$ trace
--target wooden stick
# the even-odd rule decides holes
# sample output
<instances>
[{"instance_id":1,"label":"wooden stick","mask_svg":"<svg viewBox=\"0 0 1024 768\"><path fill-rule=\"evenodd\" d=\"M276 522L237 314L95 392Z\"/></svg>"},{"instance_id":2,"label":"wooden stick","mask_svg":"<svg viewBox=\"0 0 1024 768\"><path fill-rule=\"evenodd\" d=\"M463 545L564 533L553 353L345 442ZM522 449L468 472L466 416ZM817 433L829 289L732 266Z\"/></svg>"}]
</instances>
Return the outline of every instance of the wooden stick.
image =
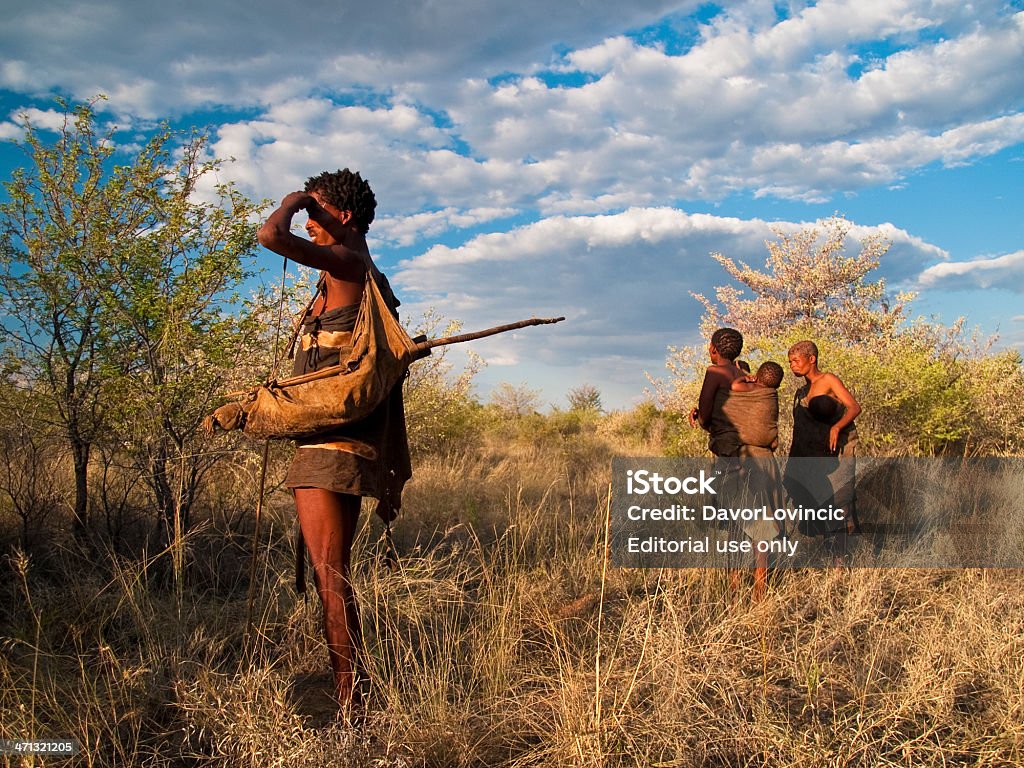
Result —
<instances>
[{"instance_id":1,"label":"wooden stick","mask_svg":"<svg viewBox=\"0 0 1024 768\"><path fill-rule=\"evenodd\" d=\"M485 330L424 341L417 345L414 360L423 357L431 348L470 341L525 327L546 324L551 324L563 321L565 317L555 318L534 318L491 328Z\"/></svg>"},{"instance_id":2,"label":"wooden stick","mask_svg":"<svg viewBox=\"0 0 1024 768\"><path fill-rule=\"evenodd\" d=\"M538 325L551 324L563 321L564 317L555 318L533 318L474 332L435 339L431 339L421 342L415 346L412 356L412 360L417 360L429 355L432 348L475 340L521 328ZM328 367L321 370L273 382L272 386L282 388L293 386L330 377L339 373L346 367L342 364ZM234 398L249 394L250 390L227 393L227 398Z\"/></svg>"}]
</instances>

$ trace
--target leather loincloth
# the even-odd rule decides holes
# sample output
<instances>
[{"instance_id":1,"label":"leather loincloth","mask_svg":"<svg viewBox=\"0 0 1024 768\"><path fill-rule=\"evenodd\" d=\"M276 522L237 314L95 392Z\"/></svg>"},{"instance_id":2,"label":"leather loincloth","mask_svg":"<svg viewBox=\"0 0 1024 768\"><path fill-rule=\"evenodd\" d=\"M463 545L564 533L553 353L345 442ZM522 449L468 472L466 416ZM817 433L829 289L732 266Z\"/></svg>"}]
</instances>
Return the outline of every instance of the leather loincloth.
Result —
<instances>
[{"instance_id":1,"label":"leather loincloth","mask_svg":"<svg viewBox=\"0 0 1024 768\"><path fill-rule=\"evenodd\" d=\"M322 488L340 493L372 497L378 500L378 513L386 520L393 519L400 507L402 488L411 475L402 396L402 382L398 381L384 400L364 419L327 432L297 440L295 454L285 482L288 488ZM350 350L350 336L359 308L358 304L329 310L316 317L307 317L303 325L293 368L293 375L300 375L338 364L341 352Z\"/></svg>"}]
</instances>

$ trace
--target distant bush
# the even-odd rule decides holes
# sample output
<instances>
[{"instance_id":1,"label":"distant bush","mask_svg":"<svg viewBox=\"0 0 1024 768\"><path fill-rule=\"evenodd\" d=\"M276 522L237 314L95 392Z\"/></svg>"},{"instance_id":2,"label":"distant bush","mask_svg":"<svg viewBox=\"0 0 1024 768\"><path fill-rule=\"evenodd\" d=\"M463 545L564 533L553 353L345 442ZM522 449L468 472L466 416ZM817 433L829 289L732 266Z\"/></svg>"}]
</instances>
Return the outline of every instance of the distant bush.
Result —
<instances>
[{"instance_id":1,"label":"distant bush","mask_svg":"<svg viewBox=\"0 0 1024 768\"><path fill-rule=\"evenodd\" d=\"M537 412L541 406L541 393L537 390L530 389L525 384L513 385L507 382L501 382L492 392L490 398L490 404L508 418L517 418L526 416Z\"/></svg>"},{"instance_id":2,"label":"distant bush","mask_svg":"<svg viewBox=\"0 0 1024 768\"><path fill-rule=\"evenodd\" d=\"M589 384L583 384L569 390L567 397L571 411L591 412L599 413L604 411L600 391L596 386Z\"/></svg>"},{"instance_id":3,"label":"distant bush","mask_svg":"<svg viewBox=\"0 0 1024 768\"><path fill-rule=\"evenodd\" d=\"M481 407L472 393L472 381L482 364L481 360L470 352L470 363L461 371L455 374L452 364L446 357L446 347L434 349L431 355L416 362L411 366L404 387L404 396L407 426L411 450L415 452L435 450L449 443L467 440L480 428L480 415ZM453 335L459 331L461 325L452 321L446 323L430 309L413 331L413 335L423 334L429 337Z\"/></svg>"}]
</instances>

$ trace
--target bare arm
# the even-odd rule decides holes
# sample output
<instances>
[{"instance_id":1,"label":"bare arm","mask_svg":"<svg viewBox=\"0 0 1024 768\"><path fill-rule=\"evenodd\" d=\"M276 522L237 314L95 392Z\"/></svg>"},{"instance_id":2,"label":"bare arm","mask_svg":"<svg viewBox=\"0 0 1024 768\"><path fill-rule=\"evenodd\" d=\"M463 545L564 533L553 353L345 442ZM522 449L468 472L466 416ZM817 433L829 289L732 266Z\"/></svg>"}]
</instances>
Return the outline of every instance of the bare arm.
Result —
<instances>
[{"instance_id":1,"label":"bare arm","mask_svg":"<svg viewBox=\"0 0 1024 768\"><path fill-rule=\"evenodd\" d=\"M693 409L689 415L689 423L695 428L698 424L705 430L709 429L717 390L722 387L729 388L733 380L720 366L709 366L706 372L698 402L698 407Z\"/></svg>"},{"instance_id":2,"label":"bare arm","mask_svg":"<svg viewBox=\"0 0 1024 768\"><path fill-rule=\"evenodd\" d=\"M837 446L839 433L855 419L862 411L861 407L853 395L849 391L838 377L833 374L826 374L829 392L843 404L845 411L843 415L830 429L829 445L830 451L835 451Z\"/></svg>"},{"instance_id":3,"label":"bare arm","mask_svg":"<svg viewBox=\"0 0 1024 768\"><path fill-rule=\"evenodd\" d=\"M300 264L325 271L333 277L343 281L360 282L365 274L367 259L362 253L346 244L349 237L345 228L306 192L293 192L283 198L281 204L268 218L258 231L258 239L261 245ZM292 219L297 212L306 209L311 218L340 242L330 245L319 245L296 235L291 232Z\"/></svg>"}]
</instances>

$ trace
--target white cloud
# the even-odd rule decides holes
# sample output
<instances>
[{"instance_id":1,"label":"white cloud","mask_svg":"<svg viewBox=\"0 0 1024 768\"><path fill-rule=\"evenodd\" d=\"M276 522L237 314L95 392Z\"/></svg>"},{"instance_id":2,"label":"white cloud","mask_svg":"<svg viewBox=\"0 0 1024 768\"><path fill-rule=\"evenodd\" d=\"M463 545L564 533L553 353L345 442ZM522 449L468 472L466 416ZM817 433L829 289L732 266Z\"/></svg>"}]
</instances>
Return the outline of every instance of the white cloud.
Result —
<instances>
[{"instance_id":1,"label":"white cloud","mask_svg":"<svg viewBox=\"0 0 1024 768\"><path fill-rule=\"evenodd\" d=\"M925 269L920 276L920 284L926 287L950 290L962 289L991 288L996 287L1024 294L1024 250L994 257L980 258L967 261L941 263Z\"/></svg>"},{"instance_id":2,"label":"white cloud","mask_svg":"<svg viewBox=\"0 0 1024 768\"><path fill-rule=\"evenodd\" d=\"M757 267L765 263L765 240L774 239L772 228L792 231L805 225L788 222L777 223L688 213L674 208L633 208L615 215L555 216L506 232L479 235L460 247L435 246L392 270L392 283L406 299L406 312L414 316L429 306L440 307L472 330L534 316L566 316L565 323L498 336L473 346L486 360L520 360L524 371L548 376L552 370L573 371L571 381L597 381L620 392L640 393L645 385L644 371L661 371L667 346L696 343L702 308L690 292L712 293L714 287L728 282L728 276L708 254L716 250ZM847 247L855 249L860 238L879 230L894 243L880 274L916 274L927 264L947 254L888 223L880 227L852 226Z\"/></svg>"},{"instance_id":3,"label":"white cloud","mask_svg":"<svg viewBox=\"0 0 1024 768\"><path fill-rule=\"evenodd\" d=\"M472 329L523 317L523 313L567 314L566 324L483 341L476 347L498 369L514 364L572 371L578 382L613 380L621 391L640 391L643 369L660 369L666 344L694 342L700 306L688 296L726 280L709 251L761 264L770 230L766 221L683 213L679 201L750 196L821 202L862 189L913 184L917 168L968 163L1024 142L1024 14L1000 0L798 0L782 5L764 0L730 0L703 26L685 16L700 5L692 0L481 3L470 0L349 4L314 0L292 9L262 0L239 5L188 0L159 4L104 0L52 0L8 5L0 32L0 87L28 95L112 96L105 106L135 130L139 120L180 115L216 121L210 153L237 159L220 172L254 196L278 199L321 170L347 166L362 171L382 201L371 234L374 248L408 247L453 232L534 220L512 231L478 235L459 247L427 247L394 275L411 308L435 303ZM916 283L919 287L1022 286L1021 250L994 258L954 263L943 250L890 223L881 227L894 244L882 267L892 286ZM639 44L625 33L669 13L691 25L692 45ZM44 130L60 126L64 117L53 110L32 110L32 122ZM0 126L0 139L20 136L14 115ZM224 109L243 109L244 118L221 119Z\"/></svg>"},{"instance_id":4,"label":"white cloud","mask_svg":"<svg viewBox=\"0 0 1024 768\"><path fill-rule=\"evenodd\" d=\"M350 167L360 170L371 181L379 197L400 210L415 209L429 200L429 189L423 189L417 177L430 175L432 166L443 165L451 171L462 165L475 166L474 160L456 155L449 147L450 138L436 127L429 117L408 106L400 104L373 109L360 106L337 106L325 99L304 98L280 102L257 119L225 124L219 127L211 147L213 155L237 160L226 170L230 177L251 192L278 198L287 192L300 187L305 178L327 168ZM386 187L389 194L382 195L379 187Z\"/></svg>"},{"instance_id":5,"label":"white cloud","mask_svg":"<svg viewBox=\"0 0 1024 768\"><path fill-rule=\"evenodd\" d=\"M10 116L10 124L16 125L19 136L23 132L22 125L26 122L35 128L50 131L60 131L64 126L67 118L63 112L53 109L44 110L36 108L26 108L13 112Z\"/></svg>"},{"instance_id":6,"label":"white cloud","mask_svg":"<svg viewBox=\"0 0 1024 768\"><path fill-rule=\"evenodd\" d=\"M211 154L236 160L223 168L223 176L234 181L250 195L276 199L301 186L307 176L339 167L358 169L369 180L381 205L371 235L402 246L445 232L511 216L534 205L537 198L554 182L547 168L497 159L476 159L456 152L453 135L439 128L432 117L410 105L401 103L375 108L336 105L325 99L303 98L281 102L256 119L224 124L218 128L210 149Z\"/></svg>"},{"instance_id":7,"label":"white cloud","mask_svg":"<svg viewBox=\"0 0 1024 768\"><path fill-rule=\"evenodd\" d=\"M960 4L905 1L890 3L822 2L781 23L753 22L739 10L724 13L705 29L700 43L678 56L617 37L567 55L561 69L595 74L598 79L575 88L545 85L537 76L491 86L481 79L466 81L447 108L462 138L481 155L521 166L551 181L539 207L545 212L595 212L674 199L719 198L737 191L812 201L828 200L834 193L894 183L912 170L936 161L952 166L988 155L1024 140L1024 80L1016 75L1024 66L1024 13L1001 17L985 2L966 15ZM858 78L848 69L862 57L857 47L894 38L908 38L908 48L881 59ZM955 37L928 43L914 40L915 30L951 32Z\"/></svg>"},{"instance_id":8,"label":"white cloud","mask_svg":"<svg viewBox=\"0 0 1024 768\"><path fill-rule=\"evenodd\" d=\"M518 210L508 207L500 208L496 207L474 208L465 210L449 207L439 211L429 211L402 216L377 219L374 224L374 239L398 245L410 245L422 238L429 238L450 230L467 228L498 219L515 215Z\"/></svg>"},{"instance_id":9,"label":"white cloud","mask_svg":"<svg viewBox=\"0 0 1024 768\"><path fill-rule=\"evenodd\" d=\"M933 163L962 165L1024 141L1024 12L1009 16L999 1L983 0L967 5L949 0L824 0L813 5L791 4L789 19L779 22L773 5L758 1L732 3L700 29L692 47L677 53L616 34L673 6L663 0L629 4L628 17L592 19L610 0L586 4L483 5L457 0L401 9L394 0L350 8L316 3L303 13L284 13L258 0L242 15L211 4L147 9L108 0L57 1L11 11L0 38L10 57L0 68L0 85L34 92L55 85L82 96L102 87L116 94L110 106L151 116L211 103L256 108L256 116L220 124L211 152L238 160L222 172L252 195L276 199L325 167L354 167L370 179L382 203L373 236L403 246L520 212L527 217L604 213L740 194L818 202L866 188L898 185L915 170ZM567 78L578 72L590 80L579 87L551 86L544 80L549 67ZM552 63L553 44L583 43ZM523 76L488 80L507 65ZM88 50L88 67L69 60ZM0 124L0 135L16 135L10 124Z\"/></svg>"},{"instance_id":10,"label":"white cloud","mask_svg":"<svg viewBox=\"0 0 1024 768\"><path fill-rule=\"evenodd\" d=\"M336 105L324 99L294 99L279 104L257 119L220 126L212 150L218 156L239 160L225 172L252 194L277 198L328 165L359 168L389 207L381 213L393 231L382 236L405 245L451 228L461 228L494 216L508 216L516 209L534 209L546 214L607 212L682 198L715 198L750 189L754 194L824 202L837 191L889 184L911 170L938 161L950 166L967 162L1024 141L1024 113L963 125L932 135L916 130L859 141L824 141L810 144L729 140L725 135L714 147L715 127L697 141L621 131L600 125L596 113L589 120L583 103L563 110L577 115L563 137L550 132L529 137L524 117L520 140L509 127L503 144L486 145L499 156L480 159L457 152L455 134L438 127L431 116L406 103L376 108ZM482 129L494 118L495 134L502 135L503 118L485 113L462 117ZM523 111L552 116L551 105L523 104ZM542 158L513 156L531 149Z\"/></svg>"},{"instance_id":11,"label":"white cloud","mask_svg":"<svg viewBox=\"0 0 1024 768\"><path fill-rule=\"evenodd\" d=\"M491 366L513 366L517 365L521 362L518 356L510 354L495 354L484 358L483 359L485 364Z\"/></svg>"},{"instance_id":12,"label":"white cloud","mask_svg":"<svg viewBox=\"0 0 1024 768\"><path fill-rule=\"evenodd\" d=\"M49 0L45 3L8 5L0 35L5 62L0 69L0 86L26 93L45 93L56 87L81 99L100 91L119 96L119 107L150 118L209 104L266 105L285 97L287 84L307 93L312 86L339 90L368 87L386 90L394 83L443 81L472 74L520 70L549 55L552 44L587 45L614 30L648 23L670 8L688 5L666 0L634 0L626 5L608 0L553 4L531 0L508 3L479 3L472 0L444 0L420 5L391 0L368 3L341 3L318 0L287 8L268 0L251 0L243 5L185 0L173 3L133 3L120 0Z\"/></svg>"},{"instance_id":13,"label":"white cloud","mask_svg":"<svg viewBox=\"0 0 1024 768\"><path fill-rule=\"evenodd\" d=\"M403 289L419 295L421 304L439 303L470 326L517 319L524 311L539 316L567 315L570 321L560 331L575 338L646 335L655 327L666 331L676 326L680 314L693 317L698 307L687 294L696 273L702 272L708 280L718 267L706 255L721 245L721 236L744 237L755 248L767 229L759 223L687 214L673 209L631 209L621 214L589 217L552 217L508 232L479 235L461 247L434 246L416 258L403 262L392 279Z\"/></svg>"},{"instance_id":14,"label":"white cloud","mask_svg":"<svg viewBox=\"0 0 1024 768\"><path fill-rule=\"evenodd\" d=\"M717 188L732 191L750 188L757 194L817 201L827 200L838 188L855 189L887 184L908 171L938 161L950 167L993 153L1024 141L1024 113L972 124L962 125L936 135L910 130L894 135L859 142L835 141L807 146L796 144L772 144L755 147L739 146L725 156L697 163L691 176L697 185L712 192Z\"/></svg>"}]
</instances>

